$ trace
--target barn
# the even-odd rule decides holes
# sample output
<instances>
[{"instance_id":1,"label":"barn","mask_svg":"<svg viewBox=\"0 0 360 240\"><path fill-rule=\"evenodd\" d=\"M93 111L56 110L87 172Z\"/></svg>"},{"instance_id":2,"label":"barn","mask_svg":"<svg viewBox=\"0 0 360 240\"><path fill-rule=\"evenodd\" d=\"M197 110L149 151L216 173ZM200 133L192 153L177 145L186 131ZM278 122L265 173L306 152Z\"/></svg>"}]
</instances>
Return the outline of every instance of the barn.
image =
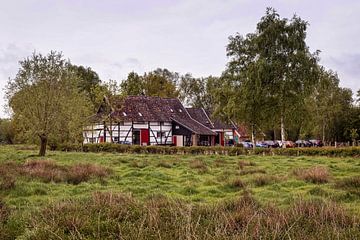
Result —
<instances>
[{"instance_id":1,"label":"barn","mask_svg":"<svg viewBox=\"0 0 360 240\"><path fill-rule=\"evenodd\" d=\"M143 96L128 96L124 98L116 97L109 98L104 96L103 101L96 114L90 117L89 122L92 123L85 127L83 133L85 144L92 143L101 143L105 142L114 143L140 145L164 145L187 146L204 146L225 145L229 140L234 138L235 125L229 124L225 124L220 121L212 119L210 113L200 108L185 108L177 98L166 98Z\"/></svg>"}]
</instances>

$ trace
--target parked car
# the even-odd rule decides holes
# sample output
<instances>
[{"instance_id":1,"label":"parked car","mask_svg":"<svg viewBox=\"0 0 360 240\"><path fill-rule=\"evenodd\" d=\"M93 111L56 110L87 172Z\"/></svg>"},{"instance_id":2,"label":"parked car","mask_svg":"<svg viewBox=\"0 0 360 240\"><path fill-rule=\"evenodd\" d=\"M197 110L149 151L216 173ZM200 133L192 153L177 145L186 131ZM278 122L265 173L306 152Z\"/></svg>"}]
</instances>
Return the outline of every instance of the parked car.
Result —
<instances>
[{"instance_id":1,"label":"parked car","mask_svg":"<svg viewBox=\"0 0 360 240\"><path fill-rule=\"evenodd\" d=\"M320 140L313 139L308 141L311 142L312 146L315 147L322 147L323 146L323 142Z\"/></svg>"},{"instance_id":2,"label":"parked car","mask_svg":"<svg viewBox=\"0 0 360 240\"><path fill-rule=\"evenodd\" d=\"M294 142L292 141L285 141L286 148L294 148L296 146Z\"/></svg>"},{"instance_id":3,"label":"parked car","mask_svg":"<svg viewBox=\"0 0 360 240\"><path fill-rule=\"evenodd\" d=\"M253 144L251 142L245 141L240 143L242 144L244 148L253 148Z\"/></svg>"},{"instance_id":4,"label":"parked car","mask_svg":"<svg viewBox=\"0 0 360 240\"><path fill-rule=\"evenodd\" d=\"M269 146L264 142L256 142L256 147L264 148L268 148Z\"/></svg>"},{"instance_id":5,"label":"parked car","mask_svg":"<svg viewBox=\"0 0 360 240\"><path fill-rule=\"evenodd\" d=\"M278 142L277 141L267 140L263 142L267 144L269 148L278 148L279 146Z\"/></svg>"},{"instance_id":6,"label":"parked car","mask_svg":"<svg viewBox=\"0 0 360 240\"><path fill-rule=\"evenodd\" d=\"M312 145L313 144L309 141L305 140L297 140L295 143L296 147L311 147Z\"/></svg>"}]
</instances>

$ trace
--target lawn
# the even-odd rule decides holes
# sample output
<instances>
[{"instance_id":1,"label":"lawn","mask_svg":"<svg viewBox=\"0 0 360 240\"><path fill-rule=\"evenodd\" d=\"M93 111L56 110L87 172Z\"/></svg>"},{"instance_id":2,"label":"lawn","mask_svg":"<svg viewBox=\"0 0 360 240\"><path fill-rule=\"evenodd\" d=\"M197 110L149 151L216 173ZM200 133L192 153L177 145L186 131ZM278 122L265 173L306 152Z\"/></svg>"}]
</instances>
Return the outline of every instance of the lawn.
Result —
<instances>
[{"instance_id":1,"label":"lawn","mask_svg":"<svg viewBox=\"0 0 360 240\"><path fill-rule=\"evenodd\" d=\"M244 195L251 195L254 200L262 206L270 205L280 209L288 209L294 202L300 199L304 201L318 199L324 202L332 202L344 208L346 212L352 216L360 217L360 158L297 157L271 156L230 156L208 155L159 155L96 153L62 152L48 152L45 158L36 157L37 149L25 146L0 146L0 171L3 167L3 177L0 190L0 200L10 209L13 216L25 216L62 201L82 201L91 197L95 192L112 193L122 193L129 195L137 201L144 202L155 196L160 196L185 202L190 205L203 206L213 206L229 201L235 200ZM46 161L48 165L37 165L40 161ZM21 229L25 228L26 223L21 223ZM8 187L6 183L10 181L14 181ZM52 174L44 176L44 171ZM13 172L11 168L21 169ZM5 175L11 176L6 179ZM87 170L83 171L85 165Z\"/></svg>"}]
</instances>

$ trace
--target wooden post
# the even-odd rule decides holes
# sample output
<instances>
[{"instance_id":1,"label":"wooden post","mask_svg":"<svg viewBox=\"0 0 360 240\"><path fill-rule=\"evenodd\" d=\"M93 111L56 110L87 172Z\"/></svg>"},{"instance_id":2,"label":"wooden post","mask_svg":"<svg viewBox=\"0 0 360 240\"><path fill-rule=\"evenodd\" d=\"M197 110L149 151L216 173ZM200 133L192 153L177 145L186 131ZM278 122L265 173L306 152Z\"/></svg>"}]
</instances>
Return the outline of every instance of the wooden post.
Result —
<instances>
[{"instance_id":1,"label":"wooden post","mask_svg":"<svg viewBox=\"0 0 360 240\"><path fill-rule=\"evenodd\" d=\"M197 142L197 134L194 133L192 136L193 140L193 146L197 146L198 145Z\"/></svg>"},{"instance_id":2,"label":"wooden post","mask_svg":"<svg viewBox=\"0 0 360 240\"><path fill-rule=\"evenodd\" d=\"M104 144L106 141L106 125L105 121L103 122L103 126L104 130L103 128L104 132L103 134L104 140Z\"/></svg>"},{"instance_id":3,"label":"wooden post","mask_svg":"<svg viewBox=\"0 0 360 240\"><path fill-rule=\"evenodd\" d=\"M92 136L92 142L90 143L94 143L94 127L92 122L92 129L91 134L92 132L91 138Z\"/></svg>"}]
</instances>

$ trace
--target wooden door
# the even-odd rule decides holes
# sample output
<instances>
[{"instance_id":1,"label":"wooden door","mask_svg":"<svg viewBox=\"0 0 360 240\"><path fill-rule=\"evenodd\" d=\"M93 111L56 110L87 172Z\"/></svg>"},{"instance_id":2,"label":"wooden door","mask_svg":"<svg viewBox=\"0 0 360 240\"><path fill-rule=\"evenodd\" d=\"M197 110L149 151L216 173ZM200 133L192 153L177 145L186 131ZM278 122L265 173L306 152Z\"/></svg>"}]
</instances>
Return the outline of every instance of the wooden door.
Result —
<instances>
[{"instance_id":1,"label":"wooden door","mask_svg":"<svg viewBox=\"0 0 360 240\"><path fill-rule=\"evenodd\" d=\"M149 129L141 129L141 139L140 137L141 141L141 145L148 145L149 143Z\"/></svg>"}]
</instances>

